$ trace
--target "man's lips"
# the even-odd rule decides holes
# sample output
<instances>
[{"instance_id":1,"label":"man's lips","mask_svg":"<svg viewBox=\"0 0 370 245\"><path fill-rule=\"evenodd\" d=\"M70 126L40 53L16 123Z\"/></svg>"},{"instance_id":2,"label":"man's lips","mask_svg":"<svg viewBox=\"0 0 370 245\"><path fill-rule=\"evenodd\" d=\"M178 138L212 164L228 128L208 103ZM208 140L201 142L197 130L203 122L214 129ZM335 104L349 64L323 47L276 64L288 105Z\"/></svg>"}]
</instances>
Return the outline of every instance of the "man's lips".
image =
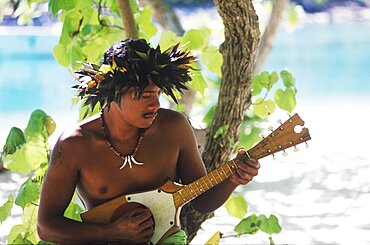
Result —
<instances>
[{"instance_id":1,"label":"man's lips","mask_svg":"<svg viewBox=\"0 0 370 245\"><path fill-rule=\"evenodd\" d=\"M144 115L144 118L149 118L147 119L154 118L158 115L158 112L146 112L148 113L144 113L143 117Z\"/></svg>"}]
</instances>

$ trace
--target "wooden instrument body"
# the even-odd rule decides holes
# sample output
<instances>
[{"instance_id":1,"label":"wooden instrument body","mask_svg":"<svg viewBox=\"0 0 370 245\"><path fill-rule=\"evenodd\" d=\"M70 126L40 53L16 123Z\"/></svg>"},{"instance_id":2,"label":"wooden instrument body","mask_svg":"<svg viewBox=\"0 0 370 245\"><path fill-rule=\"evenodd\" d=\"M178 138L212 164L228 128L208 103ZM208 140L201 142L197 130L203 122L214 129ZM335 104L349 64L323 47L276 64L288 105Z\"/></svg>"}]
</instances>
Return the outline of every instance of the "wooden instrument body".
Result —
<instances>
[{"instance_id":1,"label":"wooden instrument body","mask_svg":"<svg viewBox=\"0 0 370 245\"><path fill-rule=\"evenodd\" d=\"M81 214L82 221L88 223L101 223L105 224L113 222L120 217L126 212L138 206L133 204L140 204L150 209L154 220L155 226L154 233L150 243L156 244L161 242L167 237L180 229L180 223L179 218L181 207L179 203L175 201L173 194L182 188L183 186L175 182L168 180L163 186L155 190L118 197Z\"/></svg>"}]
</instances>

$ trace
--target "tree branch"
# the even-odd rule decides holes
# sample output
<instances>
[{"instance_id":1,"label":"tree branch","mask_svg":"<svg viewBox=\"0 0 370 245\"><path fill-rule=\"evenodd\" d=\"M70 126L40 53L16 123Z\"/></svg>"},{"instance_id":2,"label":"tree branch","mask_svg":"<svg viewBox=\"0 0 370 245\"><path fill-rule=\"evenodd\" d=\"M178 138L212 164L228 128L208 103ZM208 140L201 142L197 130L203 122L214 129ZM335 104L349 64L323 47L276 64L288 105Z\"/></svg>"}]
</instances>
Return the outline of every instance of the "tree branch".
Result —
<instances>
[{"instance_id":1,"label":"tree branch","mask_svg":"<svg viewBox=\"0 0 370 245\"><path fill-rule=\"evenodd\" d=\"M268 56L272 49L272 43L276 34L284 12L288 4L289 0L274 0L273 8L272 9L268 23L267 22L266 28L261 38L261 39L255 64L253 74L259 73L263 66Z\"/></svg>"},{"instance_id":2,"label":"tree branch","mask_svg":"<svg viewBox=\"0 0 370 245\"><path fill-rule=\"evenodd\" d=\"M125 31L126 38L138 38L138 32L136 24L131 7L129 1L130 0L117 0L118 6Z\"/></svg>"}]
</instances>

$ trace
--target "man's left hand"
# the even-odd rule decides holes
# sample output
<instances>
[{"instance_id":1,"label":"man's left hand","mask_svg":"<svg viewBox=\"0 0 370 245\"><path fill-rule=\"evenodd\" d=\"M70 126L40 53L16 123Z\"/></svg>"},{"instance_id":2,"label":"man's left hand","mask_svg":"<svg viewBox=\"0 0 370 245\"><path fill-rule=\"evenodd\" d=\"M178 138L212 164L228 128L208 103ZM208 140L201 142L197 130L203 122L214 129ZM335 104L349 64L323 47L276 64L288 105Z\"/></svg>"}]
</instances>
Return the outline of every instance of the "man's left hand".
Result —
<instances>
[{"instance_id":1,"label":"man's left hand","mask_svg":"<svg viewBox=\"0 0 370 245\"><path fill-rule=\"evenodd\" d=\"M260 167L260 163L258 161L248 157L245 150L244 149L240 149L236 158L235 159L235 163L237 164L238 168L235 172L230 178L231 182L236 185L240 185L240 184L244 185L250 182L254 177L258 175L258 171Z\"/></svg>"}]
</instances>

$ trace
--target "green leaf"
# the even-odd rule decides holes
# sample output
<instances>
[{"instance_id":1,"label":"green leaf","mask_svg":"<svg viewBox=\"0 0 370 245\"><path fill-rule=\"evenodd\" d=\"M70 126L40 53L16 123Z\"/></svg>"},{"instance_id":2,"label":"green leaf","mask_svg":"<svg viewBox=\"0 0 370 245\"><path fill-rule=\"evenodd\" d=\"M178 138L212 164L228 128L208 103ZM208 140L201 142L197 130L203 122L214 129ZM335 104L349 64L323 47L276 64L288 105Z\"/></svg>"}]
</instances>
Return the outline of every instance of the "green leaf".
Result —
<instances>
[{"instance_id":1,"label":"green leaf","mask_svg":"<svg viewBox=\"0 0 370 245\"><path fill-rule=\"evenodd\" d=\"M65 217L78 221L82 221L80 215L80 213L84 211L85 210L76 203L75 202L71 202L67 208L64 214Z\"/></svg>"},{"instance_id":2,"label":"green leaf","mask_svg":"<svg viewBox=\"0 0 370 245\"><path fill-rule=\"evenodd\" d=\"M19 128L13 127L12 127L6 140L6 142L3 148L3 155L12 154L25 143L27 142L23 133Z\"/></svg>"},{"instance_id":3,"label":"green leaf","mask_svg":"<svg viewBox=\"0 0 370 245\"><path fill-rule=\"evenodd\" d=\"M130 5L131 9L134 14L139 11L139 7L138 2L137 0L129 0ZM116 2L117 2L117 0L113 0Z\"/></svg>"},{"instance_id":4,"label":"green leaf","mask_svg":"<svg viewBox=\"0 0 370 245\"><path fill-rule=\"evenodd\" d=\"M24 235L24 239L26 239L32 243L30 244L37 244L40 239L37 234L36 227L37 222L38 206L34 205L28 205L24 210L24 212L22 216L22 221L26 228L27 228L27 232Z\"/></svg>"},{"instance_id":5,"label":"green leaf","mask_svg":"<svg viewBox=\"0 0 370 245\"><path fill-rule=\"evenodd\" d=\"M205 244L210 245L219 245L221 236L222 236L222 233L219 231L217 231Z\"/></svg>"},{"instance_id":6,"label":"green leaf","mask_svg":"<svg viewBox=\"0 0 370 245\"><path fill-rule=\"evenodd\" d=\"M4 221L10 216L12 208L13 208L14 200L14 198L12 194L11 193L8 197L8 199L0 208L0 225Z\"/></svg>"},{"instance_id":7,"label":"green leaf","mask_svg":"<svg viewBox=\"0 0 370 245\"><path fill-rule=\"evenodd\" d=\"M214 105L210 107L210 108L206 114L203 119L203 122L207 124L205 125L210 125L213 119L215 113L216 107L217 106L215 103Z\"/></svg>"},{"instance_id":8,"label":"green leaf","mask_svg":"<svg viewBox=\"0 0 370 245\"><path fill-rule=\"evenodd\" d=\"M54 47L53 52L53 56L54 56L56 60L59 64L60 65L64 67L68 67L69 65L68 61L67 50L65 46L60 43L59 43L55 46Z\"/></svg>"},{"instance_id":9,"label":"green leaf","mask_svg":"<svg viewBox=\"0 0 370 245\"><path fill-rule=\"evenodd\" d=\"M192 81L188 84L189 88L194 89L192 90L197 91L203 96L204 96L204 92L205 90L208 86L206 81L203 76L202 72L200 70L199 64L195 62L195 63L192 64L192 67L196 70L194 71L193 72Z\"/></svg>"},{"instance_id":10,"label":"green leaf","mask_svg":"<svg viewBox=\"0 0 370 245\"><path fill-rule=\"evenodd\" d=\"M219 51L218 47L214 46L207 46L205 50L203 50L201 57L202 63L211 71L215 73L219 76L222 77L221 68L223 62L223 58L220 52Z\"/></svg>"},{"instance_id":11,"label":"green leaf","mask_svg":"<svg viewBox=\"0 0 370 245\"><path fill-rule=\"evenodd\" d=\"M236 226L235 225L234 231L237 232L238 235L247 234L255 234L259 229L257 223L257 218L256 214L253 214L244 219Z\"/></svg>"},{"instance_id":12,"label":"green leaf","mask_svg":"<svg viewBox=\"0 0 370 245\"><path fill-rule=\"evenodd\" d=\"M286 87L292 87L292 86L294 87L296 83L295 79L291 72L288 70L284 70L280 72L280 75L282 79L285 86Z\"/></svg>"},{"instance_id":13,"label":"green leaf","mask_svg":"<svg viewBox=\"0 0 370 245\"><path fill-rule=\"evenodd\" d=\"M68 10L72 9L77 5L78 1L79 0L62 0L64 1L58 0L49 0L48 8L51 13L52 13L54 19L59 10Z\"/></svg>"},{"instance_id":14,"label":"green leaf","mask_svg":"<svg viewBox=\"0 0 370 245\"><path fill-rule=\"evenodd\" d=\"M202 28L204 29L192 29L187 31L183 36L182 43L185 44L187 43L187 47L191 50L201 50L208 46L209 38L211 32L210 29L206 28Z\"/></svg>"},{"instance_id":15,"label":"green leaf","mask_svg":"<svg viewBox=\"0 0 370 245\"><path fill-rule=\"evenodd\" d=\"M252 148L253 145L261 140L260 132L261 133L262 132L262 128L258 126L260 122L264 121L263 120L254 114L251 116L247 116L245 117L241 126L239 140L239 144L238 148L243 148L248 149Z\"/></svg>"},{"instance_id":16,"label":"green leaf","mask_svg":"<svg viewBox=\"0 0 370 245\"><path fill-rule=\"evenodd\" d=\"M81 23L81 20L83 20L83 12L78 10L79 9L75 10L75 9L65 13L64 18L62 32L59 41L60 45L61 44L67 48L68 47L69 49L69 46L72 40L78 34Z\"/></svg>"},{"instance_id":17,"label":"green leaf","mask_svg":"<svg viewBox=\"0 0 370 245\"><path fill-rule=\"evenodd\" d=\"M270 75L267 71L265 71L261 73L253 76L251 82L252 80L252 96L256 96L261 93L262 89L265 88L266 88L269 92L272 88L277 82L279 78L276 72L272 72Z\"/></svg>"},{"instance_id":18,"label":"green leaf","mask_svg":"<svg viewBox=\"0 0 370 245\"><path fill-rule=\"evenodd\" d=\"M268 115L272 114L275 110L275 102L270 99L266 100L263 100L263 98L258 98L253 105L253 111L256 115L262 119L264 119L268 117Z\"/></svg>"},{"instance_id":19,"label":"green leaf","mask_svg":"<svg viewBox=\"0 0 370 245\"><path fill-rule=\"evenodd\" d=\"M269 218L268 218L264 215L259 215L258 218L258 226L260 230L266 233L271 235L274 233L276 234L281 232L281 227L279 224L278 218L274 215L271 214Z\"/></svg>"},{"instance_id":20,"label":"green leaf","mask_svg":"<svg viewBox=\"0 0 370 245\"><path fill-rule=\"evenodd\" d=\"M47 0L28 0L28 5L31 5L33 3L45 3L49 1Z\"/></svg>"},{"instance_id":21,"label":"green leaf","mask_svg":"<svg viewBox=\"0 0 370 245\"><path fill-rule=\"evenodd\" d=\"M116 16L120 16L119 7L118 9L118 4L117 0L107 0L107 5L111 13L115 14ZM133 10L133 7L130 3L130 5ZM134 10L133 13L136 13Z\"/></svg>"},{"instance_id":22,"label":"green leaf","mask_svg":"<svg viewBox=\"0 0 370 245\"><path fill-rule=\"evenodd\" d=\"M287 12L287 16L288 14L287 20L288 24L292 25L293 26L297 26L298 23L300 18L298 17L300 16L298 8L296 3L290 3Z\"/></svg>"},{"instance_id":23,"label":"green leaf","mask_svg":"<svg viewBox=\"0 0 370 245\"><path fill-rule=\"evenodd\" d=\"M29 178L21 187L17 196L15 200L15 204L16 204L24 209L25 209L26 205L32 203L32 202L36 202L39 198L40 192L40 184L37 182L33 182L31 178Z\"/></svg>"},{"instance_id":24,"label":"green leaf","mask_svg":"<svg viewBox=\"0 0 370 245\"><path fill-rule=\"evenodd\" d=\"M86 61L86 55L83 53L82 48L78 42L72 42L68 50L68 61L71 66L72 64L72 67L79 67L80 65L81 64L77 62L84 61Z\"/></svg>"},{"instance_id":25,"label":"green leaf","mask_svg":"<svg viewBox=\"0 0 370 245\"><path fill-rule=\"evenodd\" d=\"M272 72L269 76L269 80L271 88L278 82L279 78L278 74L276 72Z\"/></svg>"},{"instance_id":26,"label":"green leaf","mask_svg":"<svg viewBox=\"0 0 370 245\"><path fill-rule=\"evenodd\" d=\"M185 112L186 109L185 104L181 103L177 104L176 104L174 108L175 110L181 112Z\"/></svg>"},{"instance_id":27,"label":"green leaf","mask_svg":"<svg viewBox=\"0 0 370 245\"><path fill-rule=\"evenodd\" d=\"M81 50L86 57L86 58L89 62L98 63L100 62L101 56L110 45L110 43L106 40L103 38L99 38L95 39L86 43L85 45L81 47Z\"/></svg>"},{"instance_id":28,"label":"green leaf","mask_svg":"<svg viewBox=\"0 0 370 245\"><path fill-rule=\"evenodd\" d=\"M38 245L55 245L55 243L47 242L49 241L44 241L40 240L37 244Z\"/></svg>"},{"instance_id":29,"label":"green leaf","mask_svg":"<svg viewBox=\"0 0 370 245\"><path fill-rule=\"evenodd\" d=\"M282 109L287 111L291 113L295 107L296 105L296 99L295 97L296 93L294 89L290 88L286 88L286 90L278 89L275 93L274 98L277 105Z\"/></svg>"},{"instance_id":30,"label":"green leaf","mask_svg":"<svg viewBox=\"0 0 370 245\"><path fill-rule=\"evenodd\" d=\"M38 138L47 140L48 139L48 135L46 129L45 124L47 120L48 116L44 111L40 110L34 110L31 114L31 115L26 128L24 131L24 133L27 138L32 137L38 137Z\"/></svg>"},{"instance_id":31,"label":"green leaf","mask_svg":"<svg viewBox=\"0 0 370 245\"><path fill-rule=\"evenodd\" d=\"M176 37L176 35L174 32L165 30L163 31L162 31L160 39L158 43L161 49L162 50L166 50L177 43L181 41L181 39L180 37Z\"/></svg>"},{"instance_id":32,"label":"green leaf","mask_svg":"<svg viewBox=\"0 0 370 245\"><path fill-rule=\"evenodd\" d=\"M21 236L21 234L26 232L27 230L27 228L22 224L18 225L13 226L7 238L7 244L15 244L15 242L18 236Z\"/></svg>"},{"instance_id":33,"label":"green leaf","mask_svg":"<svg viewBox=\"0 0 370 245\"><path fill-rule=\"evenodd\" d=\"M142 11L135 14L135 19L141 31L145 34L146 38L146 39L150 39L152 37L156 34L158 30L157 27L153 24L152 20L154 13L152 9L151 9L149 5L146 5Z\"/></svg>"},{"instance_id":34,"label":"green leaf","mask_svg":"<svg viewBox=\"0 0 370 245\"><path fill-rule=\"evenodd\" d=\"M248 207L248 204L242 195L238 194L240 195L235 196L233 195L226 201L225 206L228 213L228 214L241 219L246 215Z\"/></svg>"},{"instance_id":35,"label":"green leaf","mask_svg":"<svg viewBox=\"0 0 370 245\"><path fill-rule=\"evenodd\" d=\"M33 245L34 243L22 235L22 233L20 234L18 234L16 238L13 242L14 245L18 245L16 244L23 245Z\"/></svg>"},{"instance_id":36,"label":"green leaf","mask_svg":"<svg viewBox=\"0 0 370 245\"><path fill-rule=\"evenodd\" d=\"M54 120L49 116L47 116L46 120L44 124L45 124L45 128L48 135L48 136L52 135L56 128L56 124Z\"/></svg>"},{"instance_id":37,"label":"green leaf","mask_svg":"<svg viewBox=\"0 0 370 245\"><path fill-rule=\"evenodd\" d=\"M215 139L217 138L225 132L229 127L229 125L222 125L224 126L220 126L216 131L213 137Z\"/></svg>"},{"instance_id":38,"label":"green leaf","mask_svg":"<svg viewBox=\"0 0 370 245\"><path fill-rule=\"evenodd\" d=\"M48 151L47 146L43 140L37 138L33 138L33 139L24 144L21 148L17 149L15 153L10 155L9 154L2 157L3 162L5 167L10 170L14 172L20 172L26 174L39 167L39 165L48 161L47 157Z\"/></svg>"},{"instance_id":39,"label":"green leaf","mask_svg":"<svg viewBox=\"0 0 370 245\"><path fill-rule=\"evenodd\" d=\"M269 90L270 90L272 86L270 82L270 76L268 72L266 71L265 71L261 73L260 76L261 77L260 82L263 87Z\"/></svg>"},{"instance_id":40,"label":"green leaf","mask_svg":"<svg viewBox=\"0 0 370 245\"><path fill-rule=\"evenodd\" d=\"M261 93L261 92L263 88L263 87L261 83L261 76L259 75L254 75L251 80L251 86L252 96L256 96Z\"/></svg>"}]
</instances>

